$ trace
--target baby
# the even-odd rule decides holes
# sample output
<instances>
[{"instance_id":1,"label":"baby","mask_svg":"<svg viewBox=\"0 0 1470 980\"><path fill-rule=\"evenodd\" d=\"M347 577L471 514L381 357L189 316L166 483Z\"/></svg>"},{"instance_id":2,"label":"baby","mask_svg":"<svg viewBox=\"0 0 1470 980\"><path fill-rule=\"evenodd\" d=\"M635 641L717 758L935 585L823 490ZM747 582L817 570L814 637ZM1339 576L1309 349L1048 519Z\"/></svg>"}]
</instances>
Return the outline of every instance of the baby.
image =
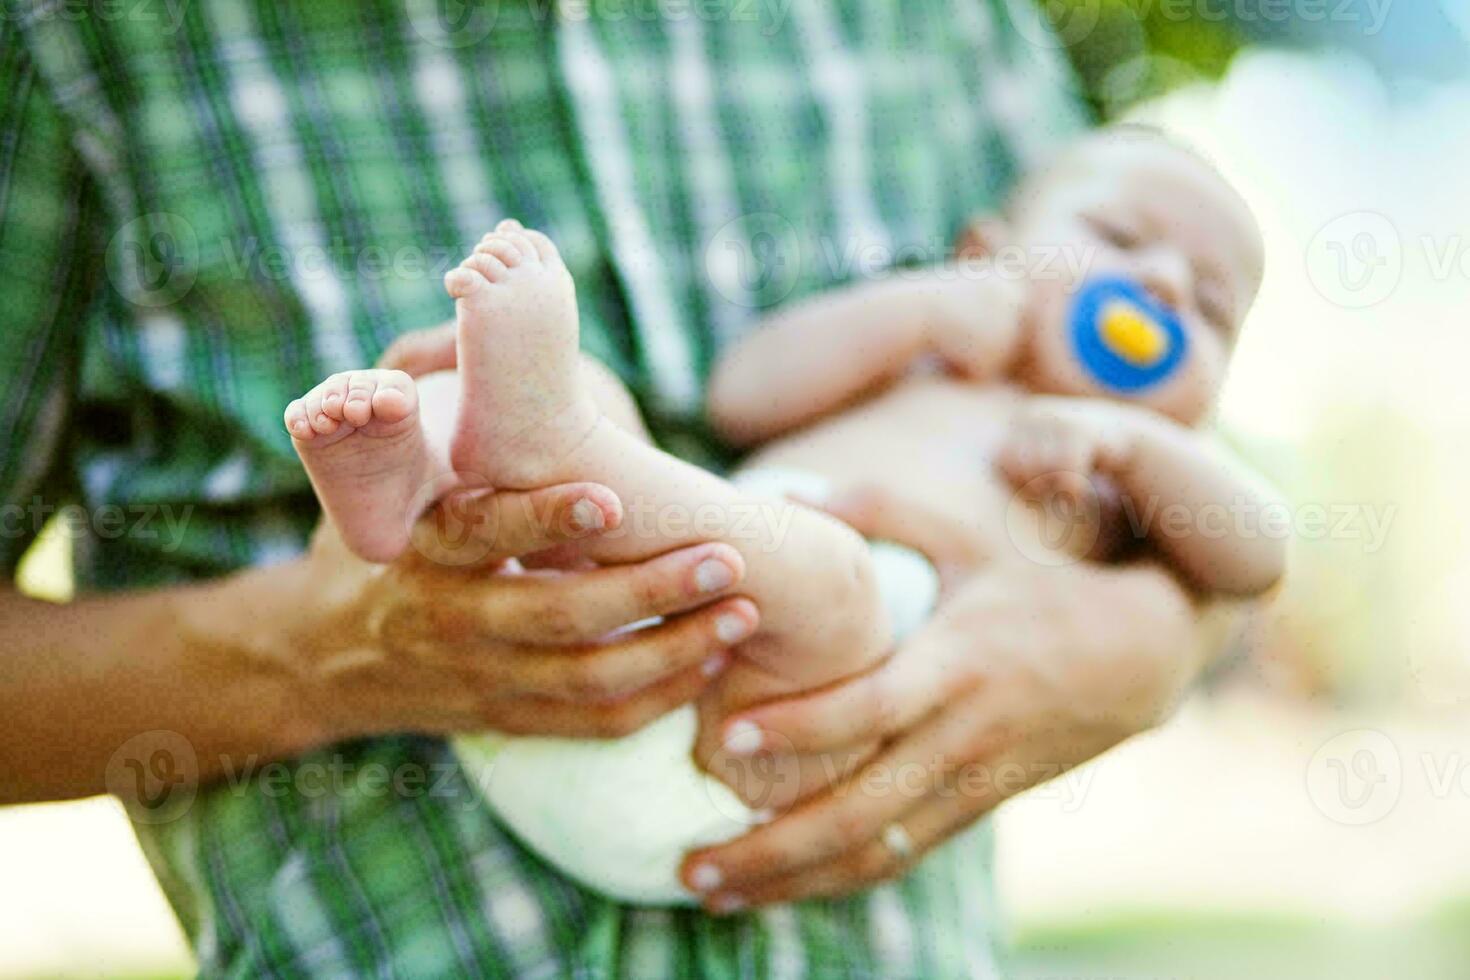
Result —
<instances>
[{"instance_id":1,"label":"baby","mask_svg":"<svg viewBox=\"0 0 1470 980\"><path fill-rule=\"evenodd\" d=\"M1257 594L1281 575L1281 543L1197 527L1155 528L1138 516L1262 503L1265 492L1192 430L1213 403L1234 333L1260 282L1260 239L1246 207L1203 161L1143 130L1120 130L1085 140L1048 171L1024 184L1009 212L1008 240L1023 247L1066 246L1089 259L1086 278L1007 280L977 257L998 235L972 235L967 263L830 294L784 312L718 364L711 388L711 418L731 440L750 445L805 425L806 429L759 452L736 483L814 495L825 485L880 485L973 527L994 560L1045 560L1060 547L1071 559L1118 560L1127 551L1150 547L1201 593ZM460 739L456 747L490 804L517 835L568 873L620 899L649 902L688 901L676 872L684 851L734 836L769 814L752 810L692 762L714 760L723 734L733 736L717 773L735 785L760 747L721 727L730 716L756 702L827 684L869 667L934 605L933 572L900 549L873 547L815 511L772 501L780 516L721 536L669 533L611 535L583 549L596 562L635 561L701 540L727 540L748 565L743 591L760 607L761 627L695 709L677 711L629 738L606 742L488 736ZM390 561L407 547L410 518L453 486L528 488L573 481L603 482L623 500L696 511L713 503L734 514L759 498L659 452L603 414L578 363L576 302L570 278L549 239L504 221L445 281L458 306L458 370L411 380L400 372L360 371L333 376L286 409L286 422L323 505L349 546L368 560ZM1045 521L1017 521L1014 488L1041 498L1059 492L1098 502L1084 531L1055 539ZM905 369L927 353L949 367L950 376L912 374ZM728 644L751 632L744 619L719 638ZM841 414L832 413L900 379L885 392Z\"/></svg>"},{"instance_id":2,"label":"baby","mask_svg":"<svg viewBox=\"0 0 1470 980\"><path fill-rule=\"evenodd\" d=\"M963 263L829 293L780 313L718 363L710 387L710 414L719 432L739 446L759 443L806 424L808 428L758 451L745 465L814 471L834 485L877 484L971 526L991 560L1117 560L1147 545L1201 594L1257 595L1282 575L1285 545L1279 536L1230 534L1208 515L1224 507L1257 514L1272 501L1271 490L1195 432L1215 402L1236 332L1260 285L1263 259L1259 230L1244 203L1205 161L1146 127L1120 126L1091 135L1017 189L1003 218L973 224L960 247ZM989 264L987 255L1008 246L1036 260L1038 271L1020 278ZM1070 502L1075 523L1048 525L1053 507L1023 518L1019 498ZM926 359L946 367L945 376L916 374L908 369ZM838 416L832 413L886 387L887 391ZM1070 274L1075 258L1086 268L1081 277Z\"/></svg>"}]
</instances>

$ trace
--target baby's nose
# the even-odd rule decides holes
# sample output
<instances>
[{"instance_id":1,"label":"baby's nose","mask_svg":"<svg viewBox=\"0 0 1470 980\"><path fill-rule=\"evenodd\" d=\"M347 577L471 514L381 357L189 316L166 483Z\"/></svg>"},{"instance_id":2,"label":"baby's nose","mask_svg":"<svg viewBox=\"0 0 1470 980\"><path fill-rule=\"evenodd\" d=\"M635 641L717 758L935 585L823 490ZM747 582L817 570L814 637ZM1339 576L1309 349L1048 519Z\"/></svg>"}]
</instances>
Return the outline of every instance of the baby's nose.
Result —
<instances>
[{"instance_id":1,"label":"baby's nose","mask_svg":"<svg viewBox=\"0 0 1470 980\"><path fill-rule=\"evenodd\" d=\"M1173 249L1156 248L1139 255L1138 277L1142 285L1160 301L1178 311L1189 299L1193 279L1191 267L1186 258Z\"/></svg>"}]
</instances>

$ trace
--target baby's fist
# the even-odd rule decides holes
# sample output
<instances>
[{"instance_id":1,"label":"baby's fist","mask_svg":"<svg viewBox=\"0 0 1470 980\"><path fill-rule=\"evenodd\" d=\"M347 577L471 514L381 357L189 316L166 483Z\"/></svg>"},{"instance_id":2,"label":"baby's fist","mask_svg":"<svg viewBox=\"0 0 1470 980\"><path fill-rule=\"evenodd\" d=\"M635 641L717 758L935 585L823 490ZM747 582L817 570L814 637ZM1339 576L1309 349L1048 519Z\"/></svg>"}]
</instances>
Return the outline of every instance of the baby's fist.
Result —
<instances>
[{"instance_id":1,"label":"baby's fist","mask_svg":"<svg viewBox=\"0 0 1470 980\"><path fill-rule=\"evenodd\" d=\"M1132 452L1134 427L1127 411L1113 404L1090 399L1055 397L1031 397L1017 409L995 461L1000 472L1023 496L1044 501L1059 495L1081 500L1094 493L1093 475L1115 475L1128 465Z\"/></svg>"}]
</instances>

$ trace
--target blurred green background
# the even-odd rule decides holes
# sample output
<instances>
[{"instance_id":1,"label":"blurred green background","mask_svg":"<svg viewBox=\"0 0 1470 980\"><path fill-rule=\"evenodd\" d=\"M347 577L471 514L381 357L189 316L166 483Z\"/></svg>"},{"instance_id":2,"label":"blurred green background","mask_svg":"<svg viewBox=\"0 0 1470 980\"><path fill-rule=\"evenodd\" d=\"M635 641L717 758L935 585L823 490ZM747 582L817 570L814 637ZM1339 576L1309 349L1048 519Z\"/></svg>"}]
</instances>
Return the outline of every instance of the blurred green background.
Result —
<instances>
[{"instance_id":1,"label":"blurred green background","mask_svg":"<svg viewBox=\"0 0 1470 980\"><path fill-rule=\"evenodd\" d=\"M1182 17L1166 16L1157 0L1038 0L1039 7L1051 18L1061 40L1068 41L1068 55L1097 113L1104 119L1116 118L1132 106L1194 81L1220 78L1247 39L1240 25L1230 17L1210 21L1197 16Z\"/></svg>"}]
</instances>

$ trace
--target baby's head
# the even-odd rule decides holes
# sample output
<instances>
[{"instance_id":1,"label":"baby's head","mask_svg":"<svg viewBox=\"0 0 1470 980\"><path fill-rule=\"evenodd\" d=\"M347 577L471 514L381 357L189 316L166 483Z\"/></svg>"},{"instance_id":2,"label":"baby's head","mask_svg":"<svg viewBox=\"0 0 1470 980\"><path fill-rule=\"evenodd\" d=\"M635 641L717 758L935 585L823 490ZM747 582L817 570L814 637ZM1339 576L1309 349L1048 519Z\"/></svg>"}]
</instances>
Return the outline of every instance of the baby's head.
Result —
<instances>
[{"instance_id":1,"label":"baby's head","mask_svg":"<svg viewBox=\"0 0 1470 980\"><path fill-rule=\"evenodd\" d=\"M1052 274L1034 274L1025 307L1026 332L1019 376L1035 390L1068 395L1123 397L1191 425L1202 420L1215 400L1238 328L1261 282L1263 255L1260 232L1245 203L1214 169L1193 153L1143 127L1123 126L1097 132L1077 143L1054 164L1021 183L1008 206L1004 225L1006 241L1038 257L1058 247L1069 261L1052 262ZM1084 270L1079 281L1067 269Z\"/></svg>"}]
</instances>

